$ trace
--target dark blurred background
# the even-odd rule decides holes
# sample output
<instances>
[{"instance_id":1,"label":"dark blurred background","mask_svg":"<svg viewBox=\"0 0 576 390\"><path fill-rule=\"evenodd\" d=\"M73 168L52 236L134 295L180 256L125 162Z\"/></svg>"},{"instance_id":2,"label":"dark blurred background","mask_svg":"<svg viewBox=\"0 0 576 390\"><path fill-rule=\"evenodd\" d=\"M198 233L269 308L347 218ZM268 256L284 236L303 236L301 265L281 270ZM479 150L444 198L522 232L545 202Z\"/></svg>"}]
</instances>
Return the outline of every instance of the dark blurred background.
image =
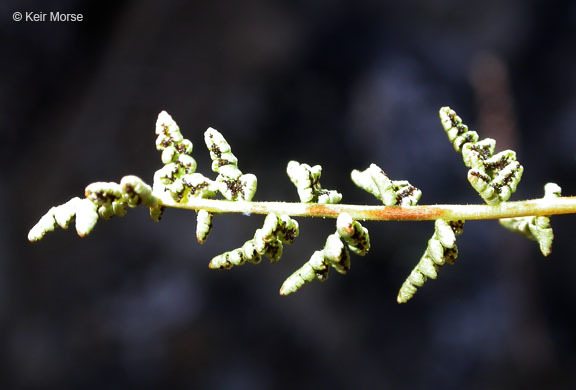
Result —
<instances>
[{"instance_id":1,"label":"dark blurred background","mask_svg":"<svg viewBox=\"0 0 576 390\"><path fill-rule=\"evenodd\" d=\"M284 170L290 158L323 166L322 186L343 191L345 203L377 203L350 183L349 172L377 162L393 179L408 179L423 191L422 203L482 203L466 181L466 169L447 140L436 114L441 106L450 105L481 135L497 138L497 149L514 148L526 171L514 199L541 197L545 182L556 181L567 195L576 193L576 3L572 1L321 1L278 1L178 2L65 0L46 2L13 0L0 2L0 201L0 388L5 389L117 389L154 387L208 389L333 388L526 388L576 388L576 308L574 216L554 216L555 240L553 254L544 260L536 245L501 228L495 221L468 222L458 242L460 254L455 267L446 267L406 305L395 304L397 290L421 256L433 229L432 222L368 223L374 247L366 258L353 257L352 270L344 277L332 271L328 282L309 284L294 296L280 297L277 292L284 279L303 264L335 228L332 220L301 220L301 236L277 264L246 265L227 272L208 271L209 258L243 244L262 222L262 216L217 216L209 241L201 247L194 241L195 213L168 209L161 223L152 223L144 209L133 210L124 218L100 222L90 236L80 240L73 230L51 232L45 240L30 245L26 233L50 207L82 194L87 183L118 180L128 173L150 180L162 163L153 143L156 114L167 109L194 145L200 173L211 174L202 132L211 125L224 133L239 158L241 169L259 176L258 200L298 200ZM83 22L13 22L14 11L83 13Z\"/></svg>"}]
</instances>

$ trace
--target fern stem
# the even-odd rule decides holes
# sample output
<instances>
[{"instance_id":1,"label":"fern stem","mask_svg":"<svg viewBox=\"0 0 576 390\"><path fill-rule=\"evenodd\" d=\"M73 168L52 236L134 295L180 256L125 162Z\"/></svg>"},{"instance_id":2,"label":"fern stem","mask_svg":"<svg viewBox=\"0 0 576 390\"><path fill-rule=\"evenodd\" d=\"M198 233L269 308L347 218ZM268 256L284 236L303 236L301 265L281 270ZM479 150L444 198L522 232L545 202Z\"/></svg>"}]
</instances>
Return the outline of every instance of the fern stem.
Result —
<instances>
[{"instance_id":1,"label":"fern stem","mask_svg":"<svg viewBox=\"0 0 576 390\"><path fill-rule=\"evenodd\" d=\"M284 214L289 216L310 217L337 218L339 214L346 212L356 220L405 221L417 221L443 219L448 220L482 220L529 216L566 214L576 214L576 197L560 197L552 199L539 199L509 202L504 202L498 205L444 205L396 206L378 206L360 205L270 202L236 201L191 198L185 203L177 203L167 197L162 197L159 202L164 206L172 208L196 210L204 210L214 213L275 214Z\"/></svg>"}]
</instances>

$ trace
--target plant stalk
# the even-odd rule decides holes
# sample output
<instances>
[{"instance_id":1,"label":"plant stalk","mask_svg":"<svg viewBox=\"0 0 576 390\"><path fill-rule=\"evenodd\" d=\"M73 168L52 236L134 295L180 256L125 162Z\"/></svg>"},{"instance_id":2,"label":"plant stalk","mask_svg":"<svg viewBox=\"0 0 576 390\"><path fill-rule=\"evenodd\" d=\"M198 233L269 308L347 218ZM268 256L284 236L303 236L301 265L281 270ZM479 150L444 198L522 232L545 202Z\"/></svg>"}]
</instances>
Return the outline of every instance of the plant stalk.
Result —
<instances>
[{"instance_id":1,"label":"plant stalk","mask_svg":"<svg viewBox=\"0 0 576 390\"><path fill-rule=\"evenodd\" d=\"M190 198L187 203L178 203L167 197L162 197L159 202L164 206L172 208L196 210L204 210L217 214L229 213L262 214L276 213L296 217L310 217L337 218L340 213L345 212L351 215L356 220L402 221L418 221L442 219L447 220L483 220L530 216L566 214L576 214L576 197L559 197L547 199L539 199L509 202L504 202L496 206L484 205L426 205L402 207L398 206L380 206L337 204L292 203L286 202L255 202L219 200L196 198Z\"/></svg>"}]
</instances>

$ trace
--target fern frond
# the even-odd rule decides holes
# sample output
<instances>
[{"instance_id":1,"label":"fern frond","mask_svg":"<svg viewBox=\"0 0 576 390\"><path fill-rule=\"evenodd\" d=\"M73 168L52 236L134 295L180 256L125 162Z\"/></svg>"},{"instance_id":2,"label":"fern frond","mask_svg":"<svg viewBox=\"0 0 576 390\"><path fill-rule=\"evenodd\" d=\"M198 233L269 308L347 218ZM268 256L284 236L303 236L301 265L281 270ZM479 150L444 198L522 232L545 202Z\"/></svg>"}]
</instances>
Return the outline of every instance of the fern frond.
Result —
<instances>
[{"instance_id":1,"label":"fern frond","mask_svg":"<svg viewBox=\"0 0 576 390\"><path fill-rule=\"evenodd\" d=\"M458 254L458 250L456 244L456 237L462 233L464 221L445 221L440 219L435 221L435 230L433 236L428 242L427 248L421 259L400 288L397 298L397 303L405 303L414 296L418 288L423 286L427 278L436 279L438 270L444 263L453 264Z\"/></svg>"},{"instance_id":2,"label":"fern frond","mask_svg":"<svg viewBox=\"0 0 576 390\"><path fill-rule=\"evenodd\" d=\"M340 202L342 198L342 195L336 191L321 189L320 180L322 169L320 165L316 165L312 167L307 164L296 162L298 161L290 161L287 166L287 174L294 185L296 186L301 203L335 204Z\"/></svg>"},{"instance_id":3,"label":"fern frond","mask_svg":"<svg viewBox=\"0 0 576 390\"><path fill-rule=\"evenodd\" d=\"M251 174L243 174L237 165L238 160L232 152L230 146L221 133L210 127L205 133L205 142L212 159L212 170L219 174L216 181L220 193L228 200L239 200L250 201L254 197L257 187L257 179L255 175Z\"/></svg>"},{"instance_id":4,"label":"fern frond","mask_svg":"<svg viewBox=\"0 0 576 390\"><path fill-rule=\"evenodd\" d=\"M461 153L465 164L469 168L468 179L473 188L477 191L487 204L494 205L507 201L515 190L522 176L523 168L516 159L516 153L510 150L506 150L494 155L495 140L488 138L478 141L478 134L474 131L470 131L456 112L448 107L442 107L439 113L442 125L455 150Z\"/></svg>"},{"instance_id":5,"label":"fern frond","mask_svg":"<svg viewBox=\"0 0 576 390\"><path fill-rule=\"evenodd\" d=\"M413 186L407 181L403 180L399 181L394 180L390 180L383 170L375 164L371 164L370 167L363 171L353 170L351 176L352 181L358 186L371 194L381 201L384 205L389 206L399 205L404 206L412 206L417 204L422 194L420 190Z\"/></svg>"},{"instance_id":6,"label":"fern frond","mask_svg":"<svg viewBox=\"0 0 576 390\"><path fill-rule=\"evenodd\" d=\"M506 150L494 155L495 141L489 138L479 141L477 133L469 130L467 126L463 124L461 119L450 107L442 107L440 111L440 119L449 139L453 143L455 150L461 152L466 166L470 168L468 175L468 180L473 187L481 196L487 204L496 205L506 202L515 191L523 173L523 168L516 159L516 153L510 150ZM538 242L543 255L548 256L551 252L551 247L554 235L550 223L549 216L527 216L525 217L500 219L501 225L512 231L519 233L530 239ZM554 183L548 183L545 187L545 194L544 199L551 199L560 197L561 193L560 187Z\"/></svg>"},{"instance_id":7,"label":"fern frond","mask_svg":"<svg viewBox=\"0 0 576 390\"><path fill-rule=\"evenodd\" d=\"M112 182L98 182L88 185L85 190L85 199L76 197L61 205L51 208L30 231L28 237L30 241L40 240L48 232L53 231L56 226L66 229L71 221L75 218L77 234L83 238L92 231L97 222L98 218L108 219L114 216L123 217L126 213L126 207L132 208L142 204L149 208L152 219L159 221L163 208L153 194L151 187L135 176L127 176L121 179L120 184Z\"/></svg>"},{"instance_id":8,"label":"fern frond","mask_svg":"<svg viewBox=\"0 0 576 390\"><path fill-rule=\"evenodd\" d=\"M350 259L349 250L360 256L364 256L370 248L370 240L368 230L361 225L358 221L354 221L350 215L346 213L341 213L337 219L337 231L328 236L324 248L320 251L315 251L310 260L286 279L280 290L280 295L288 295L297 291L304 285L316 279L320 281L325 281L328 277L328 271L329 267L333 267L339 273L344 274L348 272L350 268Z\"/></svg>"},{"instance_id":9,"label":"fern frond","mask_svg":"<svg viewBox=\"0 0 576 390\"><path fill-rule=\"evenodd\" d=\"M285 215L278 216L273 213L267 215L262 228L256 230L253 239L249 240L241 247L214 257L209 264L210 269L227 269L244 264L247 261L254 263L260 262L261 256L265 256L269 258L271 262L275 262L279 260L283 251L283 244L291 244L299 234L299 226L297 221Z\"/></svg>"},{"instance_id":10,"label":"fern frond","mask_svg":"<svg viewBox=\"0 0 576 390\"><path fill-rule=\"evenodd\" d=\"M401 287L397 297L399 303L408 302L428 278L436 279L440 268L446 263L453 264L458 254L455 238L461 234L465 219L499 219L503 226L538 242L543 255L549 255L554 237L549 216L555 214L576 213L576 197L561 197L561 188L553 183L546 184L544 198L517 202L507 202L521 179L523 171L514 151L506 150L495 154L495 140L488 138L480 140L477 133L468 129L459 116L447 106L439 110L442 125L455 150L461 154L468 171L468 181L488 205L439 205L417 206L422 192L405 180L391 180L379 166L372 164L364 171L354 170L350 174L354 183L377 198L385 206L371 206L339 204L343 196L337 191L323 189L320 184L321 165L312 166L294 161L288 163L286 172L297 190L300 202L253 202L258 182L255 175L243 173L238 166L238 159L222 134L213 128L206 129L204 140L212 159L211 168L218 176L213 179L196 172L197 164L192 155L193 143L183 137L177 124L169 114L161 112L156 123L156 147L161 153L162 167L155 172L152 187L136 176L124 176L120 182L97 182L86 186L84 198L75 197L62 205L51 208L29 232L28 239L35 242L57 226L66 229L73 220L79 235L84 236L91 232L98 220L124 216L128 209L141 205L148 208L152 219L158 221L166 207L196 210L197 215L196 238L200 244L205 242L213 226L213 213L266 214L263 226L255 231L252 238L240 247L213 257L209 264L209 268L228 269L248 262L259 263L264 255L273 263L280 259L285 244L291 244L299 234L299 224L290 216L336 218L336 231L327 237L323 249L314 252L308 261L286 279L280 290L281 295L291 294L313 280L326 281L330 267L345 275L351 266L350 251L359 256L365 256L371 247L369 232L358 220L435 220L434 231L420 260ZM216 199L220 195L225 199Z\"/></svg>"},{"instance_id":11,"label":"fern frond","mask_svg":"<svg viewBox=\"0 0 576 390\"><path fill-rule=\"evenodd\" d=\"M527 216L529 217L508 218L499 220L500 224L511 231L521 234L531 240L537 241L541 251L544 256L548 256L551 252L551 248L554 237L553 231L550 222L550 216ZM545 192L544 199L551 199L561 197L561 187L554 183L547 183L545 186Z\"/></svg>"}]
</instances>

